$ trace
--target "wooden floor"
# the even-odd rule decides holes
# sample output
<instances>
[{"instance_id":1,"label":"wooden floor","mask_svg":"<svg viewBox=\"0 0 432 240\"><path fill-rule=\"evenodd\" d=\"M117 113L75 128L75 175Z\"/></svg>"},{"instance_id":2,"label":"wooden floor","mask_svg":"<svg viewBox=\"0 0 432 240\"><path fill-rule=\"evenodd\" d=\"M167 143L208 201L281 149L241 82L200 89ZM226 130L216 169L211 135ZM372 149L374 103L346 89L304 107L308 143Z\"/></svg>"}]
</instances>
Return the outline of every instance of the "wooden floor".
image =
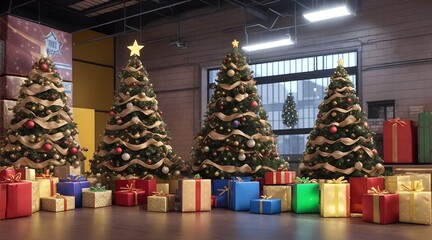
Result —
<instances>
[{"instance_id":1,"label":"wooden floor","mask_svg":"<svg viewBox=\"0 0 432 240\"><path fill-rule=\"evenodd\" d=\"M382 239L394 240L401 239L432 239L432 226L399 223L388 225L382 225L362 222L361 218L323 218L316 214L303 214L285 213L274 215L259 215L246 212L237 212L226 209L213 209L212 212L188 213L173 212L165 213L148 212L138 207L129 207L113 206L99 209L80 208L72 211L55 213L42 211L34 214L30 217L6 220L0 221L0 239L5 240L19 239L42 240L72 239L79 240L90 239L94 240L105 239L128 240L133 239L186 239L190 240L199 239L236 239L240 240L259 239L265 240L276 239L293 239L310 240L315 239L348 240L367 239L365 240Z\"/></svg>"}]
</instances>

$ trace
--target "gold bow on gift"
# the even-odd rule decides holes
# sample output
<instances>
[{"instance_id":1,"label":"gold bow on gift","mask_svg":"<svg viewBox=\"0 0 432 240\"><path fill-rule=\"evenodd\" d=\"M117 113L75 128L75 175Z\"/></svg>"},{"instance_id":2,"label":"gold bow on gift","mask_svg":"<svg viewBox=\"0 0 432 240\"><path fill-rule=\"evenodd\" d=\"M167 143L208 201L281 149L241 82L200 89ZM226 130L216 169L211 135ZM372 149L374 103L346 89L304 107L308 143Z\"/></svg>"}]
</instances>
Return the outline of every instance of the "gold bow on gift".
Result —
<instances>
[{"instance_id":1,"label":"gold bow on gift","mask_svg":"<svg viewBox=\"0 0 432 240\"><path fill-rule=\"evenodd\" d=\"M13 183L20 182L21 180L21 173L16 173L18 174L10 174L6 177L5 178L5 182L8 183Z\"/></svg>"},{"instance_id":2,"label":"gold bow on gift","mask_svg":"<svg viewBox=\"0 0 432 240\"><path fill-rule=\"evenodd\" d=\"M387 120L393 125L394 125L397 124L395 125L405 126L406 124L406 122L401 120L398 118L394 119Z\"/></svg>"},{"instance_id":3,"label":"gold bow on gift","mask_svg":"<svg viewBox=\"0 0 432 240\"><path fill-rule=\"evenodd\" d=\"M224 193L229 191L229 188L226 186L225 185L223 189L217 189L217 191L221 191L220 192L218 196L222 196Z\"/></svg>"},{"instance_id":4,"label":"gold bow on gift","mask_svg":"<svg viewBox=\"0 0 432 240\"><path fill-rule=\"evenodd\" d=\"M317 183L316 179L309 179L309 177L304 178L306 177L299 178L301 177L296 176L294 180L296 184L297 182L298 184L305 183Z\"/></svg>"},{"instance_id":5,"label":"gold bow on gift","mask_svg":"<svg viewBox=\"0 0 432 240\"><path fill-rule=\"evenodd\" d=\"M48 169L45 171L46 172L38 175L37 176L36 178L41 178L45 179L48 178L52 178L53 176L53 174L49 172L51 171Z\"/></svg>"},{"instance_id":6,"label":"gold bow on gift","mask_svg":"<svg viewBox=\"0 0 432 240\"><path fill-rule=\"evenodd\" d=\"M420 192L424 190L423 182L422 180L412 181L412 186L410 187L404 184L401 184L404 189L408 191L411 191Z\"/></svg>"},{"instance_id":7,"label":"gold bow on gift","mask_svg":"<svg viewBox=\"0 0 432 240\"><path fill-rule=\"evenodd\" d=\"M273 196L261 195L261 199L271 199L272 197Z\"/></svg>"},{"instance_id":8,"label":"gold bow on gift","mask_svg":"<svg viewBox=\"0 0 432 240\"><path fill-rule=\"evenodd\" d=\"M127 190L129 192L136 192L138 190L142 190L140 189L136 189L133 184L126 184L126 187L120 187L120 189Z\"/></svg>"},{"instance_id":9,"label":"gold bow on gift","mask_svg":"<svg viewBox=\"0 0 432 240\"><path fill-rule=\"evenodd\" d=\"M342 176L336 179L328 180L327 179L326 183L334 184L338 184L347 183L348 181L344 179L346 177Z\"/></svg>"},{"instance_id":10,"label":"gold bow on gift","mask_svg":"<svg viewBox=\"0 0 432 240\"><path fill-rule=\"evenodd\" d=\"M384 194L388 194L390 193L386 190L380 190L379 185L377 188L373 187L369 190L366 192L369 194L380 194L380 195Z\"/></svg>"}]
</instances>

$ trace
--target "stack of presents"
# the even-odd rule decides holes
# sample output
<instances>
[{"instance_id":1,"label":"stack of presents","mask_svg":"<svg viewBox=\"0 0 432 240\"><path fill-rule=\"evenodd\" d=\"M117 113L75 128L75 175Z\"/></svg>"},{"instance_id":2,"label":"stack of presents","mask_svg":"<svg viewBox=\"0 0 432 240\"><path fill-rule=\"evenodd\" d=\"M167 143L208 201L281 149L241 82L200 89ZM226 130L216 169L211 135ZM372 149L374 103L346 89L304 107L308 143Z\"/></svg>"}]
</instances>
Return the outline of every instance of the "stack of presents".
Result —
<instances>
[{"instance_id":1,"label":"stack of presents","mask_svg":"<svg viewBox=\"0 0 432 240\"><path fill-rule=\"evenodd\" d=\"M95 208L109 206L113 203L122 206L144 206L150 212L167 212L171 211L190 212L198 212L209 211L213 208L228 208L234 211L247 211L257 214L275 214L283 212L292 212L296 214L316 213L324 217L350 217L354 214L360 214L365 222L387 224L400 222L431 225L431 174L409 174L381 177L351 177L348 182L342 177L331 180L300 178L292 171L267 172L264 179L253 181L248 177L225 180L214 180L197 178L173 180L162 182L153 178L141 179L123 179L115 180L115 190L108 190L95 183L93 179L86 179L80 175L72 175L70 171L65 171L57 177L48 174L34 175L34 170L6 168L0 173L3 180L0 185L0 219L29 216L38 210L55 212L71 210L82 207Z\"/></svg>"}]
</instances>

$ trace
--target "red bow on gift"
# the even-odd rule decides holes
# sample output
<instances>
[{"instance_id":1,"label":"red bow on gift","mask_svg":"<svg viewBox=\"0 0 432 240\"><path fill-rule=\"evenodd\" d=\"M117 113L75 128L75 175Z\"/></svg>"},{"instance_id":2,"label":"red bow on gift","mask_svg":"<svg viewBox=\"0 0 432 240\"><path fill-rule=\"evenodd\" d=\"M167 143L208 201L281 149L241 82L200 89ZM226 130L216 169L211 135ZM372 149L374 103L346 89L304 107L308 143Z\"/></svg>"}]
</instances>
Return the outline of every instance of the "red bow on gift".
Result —
<instances>
[{"instance_id":1,"label":"red bow on gift","mask_svg":"<svg viewBox=\"0 0 432 240\"><path fill-rule=\"evenodd\" d=\"M7 177L5 177L5 181L3 182L10 183L20 182L21 180L21 173L16 173L18 174L9 174L9 176Z\"/></svg>"}]
</instances>

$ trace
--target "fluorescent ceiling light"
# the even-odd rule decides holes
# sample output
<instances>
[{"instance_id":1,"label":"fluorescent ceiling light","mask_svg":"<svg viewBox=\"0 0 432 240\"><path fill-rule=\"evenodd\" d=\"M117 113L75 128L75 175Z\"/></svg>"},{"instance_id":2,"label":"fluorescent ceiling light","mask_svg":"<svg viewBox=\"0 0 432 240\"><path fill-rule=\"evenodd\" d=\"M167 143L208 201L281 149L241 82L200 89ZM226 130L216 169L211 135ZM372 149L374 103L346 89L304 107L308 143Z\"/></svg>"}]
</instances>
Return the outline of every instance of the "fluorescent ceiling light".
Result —
<instances>
[{"instance_id":1,"label":"fluorescent ceiling light","mask_svg":"<svg viewBox=\"0 0 432 240\"><path fill-rule=\"evenodd\" d=\"M294 44L294 40L293 42L290 38L286 38L288 39L284 39L270 42L261 43L261 44L250 45L242 47L243 50L248 51L254 51L272 48L290 45Z\"/></svg>"},{"instance_id":2,"label":"fluorescent ceiling light","mask_svg":"<svg viewBox=\"0 0 432 240\"><path fill-rule=\"evenodd\" d=\"M302 15L308 20L312 22L314 22L333 18L350 15L352 14L348 7L345 5L343 6L335 7L317 11L306 13Z\"/></svg>"}]
</instances>

